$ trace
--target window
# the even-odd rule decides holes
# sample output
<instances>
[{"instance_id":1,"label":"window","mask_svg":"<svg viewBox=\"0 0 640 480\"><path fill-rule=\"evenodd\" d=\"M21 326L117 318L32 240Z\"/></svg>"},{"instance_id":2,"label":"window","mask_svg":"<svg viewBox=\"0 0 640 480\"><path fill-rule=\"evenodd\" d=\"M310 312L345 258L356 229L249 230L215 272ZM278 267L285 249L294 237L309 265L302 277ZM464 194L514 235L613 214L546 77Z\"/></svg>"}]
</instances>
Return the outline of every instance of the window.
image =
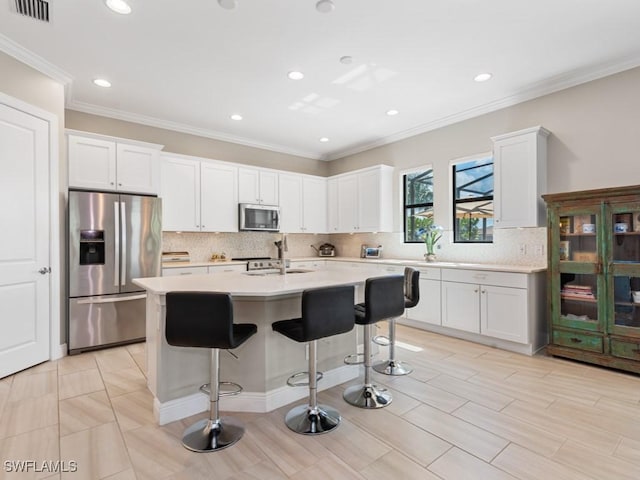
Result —
<instances>
[{"instance_id":1,"label":"window","mask_svg":"<svg viewBox=\"0 0 640 480\"><path fill-rule=\"evenodd\" d=\"M465 243L489 243L493 241L493 211L494 171L493 158L489 156L461 162L453 165L453 190L454 242Z\"/></svg>"},{"instance_id":2,"label":"window","mask_svg":"<svg viewBox=\"0 0 640 480\"><path fill-rule=\"evenodd\" d=\"M404 239L404 243L419 243L423 242L423 236L427 223L432 222L433 208L433 168L425 168L418 171L411 172L403 175Z\"/></svg>"}]
</instances>

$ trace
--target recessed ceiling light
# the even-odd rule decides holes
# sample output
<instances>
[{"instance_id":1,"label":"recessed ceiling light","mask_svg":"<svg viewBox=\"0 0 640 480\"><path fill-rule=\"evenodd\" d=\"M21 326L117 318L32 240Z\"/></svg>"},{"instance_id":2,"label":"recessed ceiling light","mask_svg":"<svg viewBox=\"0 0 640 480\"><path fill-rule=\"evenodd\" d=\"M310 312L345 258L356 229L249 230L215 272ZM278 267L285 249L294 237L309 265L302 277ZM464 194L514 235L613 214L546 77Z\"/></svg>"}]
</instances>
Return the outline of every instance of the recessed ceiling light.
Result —
<instances>
[{"instance_id":1,"label":"recessed ceiling light","mask_svg":"<svg viewBox=\"0 0 640 480\"><path fill-rule=\"evenodd\" d=\"M218 0L218 4L223 8L228 9L230 10L236 8L237 4L236 0Z\"/></svg>"},{"instance_id":2,"label":"recessed ceiling light","mask_svg":"<svg viewBox=\"0 0 640 480\"><path fill-rule=\"evenodd\" d=\"M113 11L120 14L128 14L132 12L131 8L126 1L122 0L105 0L105 5Z\"/></svg>"},{"instance_id":3,"label":"recessed ceiling light","mask_svg":"<svg viewBox=\"0 0 640 480\"><path fill-rule=\"evenodd\" d=\"M318 140L323 143L329 142L329 138L327 137L322 137Z\"/></svg>"},{"instance_id":4,"label":"recessed ceiling light","mask_svg":"<svg viewBox=\"0 0 640 480\"><path fill-rule=\"evenodd\" d=\"M304 74L302 72L296 71L289 71L287 75L289 79L294 80L299 80L303 78L304 78Z\"/></svg>"},{"instance_id":5,"label":"recessed ceiling light","mask_svg":"<svg viewBox=\"0 0 640 480\"><path fill-rule=\"evenodd\" d=\"M93 83L98 86L105 88L107 88L111 87L111 83L107 80L102 78L97 78L93 80Z\"/></svg>"},{"instance_id":6,"label":"recessed ceiling light","mask_svg":"<svg viewBox=\"0 0 640 480\"><path fill-rule=\"evenodd\" d=\"M239 121L243 119L244 118L240 115L238 114L234 114L230 116L231 119L235 121Z\"/></svg>"},{"instance_id":7,"label":"recessed ceiling light","mask_svg":"<svg viewBox=\"0 0 640 480\"><path fill-rule=\"evenodd\" d=\"M474 77L474 81L479 82L483 82L488 80L492 78L492 74L490 73L483 73L479 74Z\"/></svg>"},{"instance_id":8,"label":"recessed ceiling light","mask_svg":"<svg viewBox=\"0 0 640 480\"><path fill-rule=\"evenodd\" d=\"M386 112L386 115L390 116L394 116L398 114L399 112L399 111L395 109L391 109Z\"/></svg>"},{"instance_id":9,"label":"recessed ceiling light","mask_svg":"<svg viewBox=\"0 0 640 480\"><path fill-rule=\"evenodd\" d=\"M335 7L334 3L330 0L319 0L316 4L316 10L319 12L324 13L328 13L332 11Z\"/></svg>"},{"instance_id":10,"label":"recessed ceiling light","mask_svg":"<svg viewBox=\"0 0 640 480\"><path fill-rule=\"evenodd\" d=\"M340 63L347 65L352 63L353 59L352 57L347 55L348 56L343 56L339 59Z\"/></svg>"}]
</instances>

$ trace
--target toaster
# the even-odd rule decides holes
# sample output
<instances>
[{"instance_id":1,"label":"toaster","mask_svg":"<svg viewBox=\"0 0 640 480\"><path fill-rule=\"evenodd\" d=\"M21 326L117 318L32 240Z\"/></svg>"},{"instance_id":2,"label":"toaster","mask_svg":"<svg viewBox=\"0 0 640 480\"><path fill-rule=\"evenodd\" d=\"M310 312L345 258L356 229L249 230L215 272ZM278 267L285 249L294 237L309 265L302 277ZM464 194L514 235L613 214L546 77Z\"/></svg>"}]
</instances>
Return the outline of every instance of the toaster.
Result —
<instances>
[{"instance_id":1,"label":"toaster","mask_svg":"<svg viewBox=\"0 0 640 480\"><path fill-rule=\"evenodd\" d=\"M382 245L375 246L361 245L361 258L381 258L382 254Z\"/></svg>"}]
</instances>

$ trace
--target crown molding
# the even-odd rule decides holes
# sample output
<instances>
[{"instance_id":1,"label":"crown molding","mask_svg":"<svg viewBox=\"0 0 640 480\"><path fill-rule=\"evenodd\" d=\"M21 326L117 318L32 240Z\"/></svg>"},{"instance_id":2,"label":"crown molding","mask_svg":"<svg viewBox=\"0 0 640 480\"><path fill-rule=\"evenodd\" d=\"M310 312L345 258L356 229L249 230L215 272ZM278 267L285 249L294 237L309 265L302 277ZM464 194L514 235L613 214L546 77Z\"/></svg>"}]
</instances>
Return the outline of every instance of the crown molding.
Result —
<instances>
[{"instance_id":1,"label":"crown molding","mask_svg":"<svg viewBox=\"0 0 640 480\"><path fill-rule=\"evenodd\" d=\"M247 138L236 136L201 128L195 127L180 123L114 109L107 108L73 100L67 102L68 109L129 122L140 124L198 136L242 145L301 157L309 159L322 160L321 156L314 152L302 151L279 145L258 142Z\"/></svg>"},{"instance_id":2,"label":"crown molding","mask_svg":"<svg viewBox=\"0 0 640 480\"><path fill-rule=\"evenodd\" d=\"M599 65L594 68L580 69L539 82L515 94L448 116L384 137L373 142L362 143L351 148L330 153L322 159L332 161L395 142L453 124L550 94L631 69L640 66L640 55L634 55Z\"/></svg>"},{"instance_id":3,"label":"crown molding","mask_svg":"<svg viewBox=\"0 0 640 480\"><path fill-rule=\"evenodd\" d=\"M18 44L0 33L0 50L36 70L63 84L67 89L73 83L73 77L68 73Z\"/></svg>"}]
</instances>

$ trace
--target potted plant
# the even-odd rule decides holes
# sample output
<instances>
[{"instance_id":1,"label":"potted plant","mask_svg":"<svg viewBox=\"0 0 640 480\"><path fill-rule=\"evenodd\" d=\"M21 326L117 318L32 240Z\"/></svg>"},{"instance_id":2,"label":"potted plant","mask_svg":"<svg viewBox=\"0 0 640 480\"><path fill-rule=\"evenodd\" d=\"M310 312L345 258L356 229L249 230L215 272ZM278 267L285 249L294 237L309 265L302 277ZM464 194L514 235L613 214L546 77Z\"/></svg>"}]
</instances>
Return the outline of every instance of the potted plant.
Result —
<instances>
[{"instance_id":1,"label":"potted plant","mask_svg":"<svg viewBox=\"0 0 640 480\"><path fill-rule=\"evenodd\" d=\"M442 236L443 228L442 226L436 225L434 223L433 216L427 217L425 227L424 240L426 248L425 258L427 262L432 262L436 260L436 256L434 250L435 246Z\"/></svg>"}]
</instances>

